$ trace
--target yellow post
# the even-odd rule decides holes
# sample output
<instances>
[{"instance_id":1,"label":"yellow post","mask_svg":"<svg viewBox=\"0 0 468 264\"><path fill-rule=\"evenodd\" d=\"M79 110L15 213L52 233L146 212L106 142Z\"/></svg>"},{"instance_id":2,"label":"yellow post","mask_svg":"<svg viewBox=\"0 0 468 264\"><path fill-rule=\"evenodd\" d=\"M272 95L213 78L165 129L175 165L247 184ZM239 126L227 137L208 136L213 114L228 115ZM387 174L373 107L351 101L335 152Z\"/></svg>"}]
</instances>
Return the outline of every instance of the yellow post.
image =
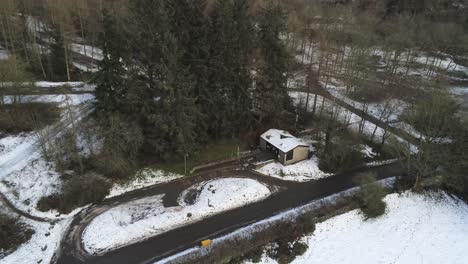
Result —
<instances>
[{"instance_id":1,"label":"yellow post","mask_svg":"<svg viewBox=\"0 0 468 264\"><path fill-rule=\"evenodd\" d=\"M212 240L208 239L201 241L201 246L205 248L209 247L212 243Z\"/></svg>"}]
</instances>

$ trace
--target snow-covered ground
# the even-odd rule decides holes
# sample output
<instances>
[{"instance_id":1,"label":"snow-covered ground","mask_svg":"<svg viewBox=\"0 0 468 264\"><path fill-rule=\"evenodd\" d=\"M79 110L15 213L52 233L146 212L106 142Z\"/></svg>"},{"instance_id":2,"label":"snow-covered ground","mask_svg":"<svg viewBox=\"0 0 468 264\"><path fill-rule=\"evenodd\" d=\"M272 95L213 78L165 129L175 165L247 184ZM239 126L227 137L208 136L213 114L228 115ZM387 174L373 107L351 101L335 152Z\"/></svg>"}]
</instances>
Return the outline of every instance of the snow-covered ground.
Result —
<instances>
[{"instance_id":1,"label":"snow-covered ground","mask_svg":"<svg viewBox=\"0 0 468 264\"><path fill-rule=\"evenodd\" d=\"M310 159L306 160L293 164L285 166L278 162L271 163L257 170L259 172L271 176L285 180L302 182L324 178L332 175L321 171L318 167L318 160L316 156L314 156Z\"/></svg>"},{"instance_id":2,"label":"snow-covered ground","mask_svg":"<svg viewBox=\"0 0 468 264\"><path fill-rule=\"evenodd\" d=\"M186 224L192 223L221 212L267 198L271 193L270 189L261 183L251 179L233 178L211 180L190 188L191 190L184 191L179 199L181 206L165 208L162 203L163 194L138 200L113 208L95 218L85 230L83 236L84 248L91 253L101 253L120 246L168 231ZM195 192L199 193L191 205L184 198L189 192Z\"/></svg>"},{"instance_id":3,"label":"snow-covered ground","mask_svg":"<svg viewBox=\"0 0 468 264\"><path fill-rule=\"evenodd\" d=\"M99 48L88 45L74 43L72 44L71 45L71 49L75 52L79 53L85 56L92 58L96 60L102 60L103 58L103 51L100 49Z\"/></svg>"},{"instance_id":4,"label":"snow-covered ground","mask_svg":"<svg viewBox=\"0 0 468 264\"><path fill-rule=\"evenodd\" d=\"M95 85L79 81L73 82L74 81L68 82L57 82L41 81L38 81L34 82L26 82L20 83L6 82L2 82L0 83L0 87L23 86L33 86L36 88L52 88L69 87L77 91L94 91L95 87Z\"/></svg>"},{"instance_id":5,"label":"snow-covered ground","mask_svg":"<svg viewBox=\"0 0 468 264\"><path fill-rule=\"evenodd\" d=\"M99 69L96 65L92 64L85 64L76 62L72 62L73 66L80 70L85 72L89 72L94 73L98 71Z\"/></svg>"},{"instance_id":6,"label":"snow-covered ground","mask_svg":"<svg viewBox=\"0 0 468 264\"><path fill-rule=\"evenodd\" d=\"M0 47L0 60L5 60L9 58L10 56L9 52L1 46Z\"/></svg>"},{"instance_id":7,"label":"snow-covered ground","mask_svg":"<svg viewBox=\"0 0 468 264\"><path fill-rule=\"evenodd\" d=\"M27 16L26 18L27 24L29 31L35 34L38 33L48 32L51 31L49 27L44 23L37 18L33 16Z\"/></svg>"},{"instance_id":8,"label":"snow-covered ground","mask_svg":"<svg viewBox=\"0 0 468 264\"><path fill-rule=\"evenodd\" d=\"M41 212L37 210L36 205L40 198L57 192L61 186L61 182L59 174L55 171L53 164L44 160L39 147L37 143L40 137L38 132L18 134L4 137L0 139L0 191L19 209L40 217L53 218L57 218L57 213L53 211L47 212ZM62 107L69 105L73 108L77 109L92 99L88 94L80 95L66 96L62 95L25 97L24 100L47 102L55 102ZM50 131L51 127L43 129L43 131Z\"/></svg>"},{"instance_id":9,"label":"snow-covered ground","mask_svg":"<svg viewBox=\"0 0 468 264\"><path fill-rule=\"evenodd\" d=\"M30 240L23 244L12 253L1 258L0 259L0 264L8 264L45 263L51 263L51 260L58 247L64 231L70 222L71 218L53 224L44 222L38 222L20 217L19 220L24 223L35 232ZM13 213L12 217L16 217Z\"/></svg>"},{"instance_id":10,"label":"snow-covered ground","mask_svg":"<svg viewBox=\"0 0 468 264\"><path fill-rule=\"evenodd\" d=\"M131 191L153 185L158 184L164 183L183 177L183 175L176 174L172 173L168 173L164 171L150 168L146 168L138 172L137 173L133 181L121 184L116 183L111 190L109 195L107 197L111 197L115 196Z\"/></svg>"},{"instance_id":11,"label":"snow-covered ground","mask_svg":"<svg viewBox=\"0 0 468 264\"><path fill-rule=\"evenodd\" d=\"M449 90L451 94L460 96L467 95L468 95L468 86L466 87L457 86L455 87L451 87Z\"/></svg>"},{"instance_id":12,"label":"snow-covered ground","mask_svg":"<svg viewBox=\"0 0 468 264\"><path fill-rule=\"evenodd\" d=\"M37 203L42 197L51 195L57 192L61 187L62 180L60 179L60 175L55 171L54 166L37 155L33 155L25 159L25 163L19 165L24 166L22 170L14 171L1 178L0 190L8 199L14 203L17 208L23 211L32 213L32 214L40 217L53 218L60 214L54 211L42 212L37 210L36 207Z\"/></svg>"},{"instance_id":13,"label":"snow-covered ground","mask_svg":"<svg viewBox=\"0 0 468 264\"><path fill-rule=\"evenodd\" d=\"M30 102L53 103L57 103L60 108L71 106L76 106L82 104L86 102L92 102L95 96L91 94L70 94L68 95L36 95L16 97L16 99L20 98L21 102ZM13 96L4 96L4 103L7 104L13 102Z\"/></svg>"},{"instance_id":14,"label":"snow-covered ground","mask_svg":"<svg viewBox=\"0 0 468 264\"><path fill-rule=\"evenodd\" d=\"M328 99L324 99L322 96L318 96L317 105L317 109L319 109L323 106L324 110L335 113L338 113L337 118L338 121L343 124L347 124L349 129L358 133L360 124L362 120L361 117L334 103L329 101ZM389 132L378 126L374 124L367 121L363 120L363 124L362 133L370 137L374 136L373 139L377 142L381 142L383 137L388 137L390 136ZM289 92L290 96L297 105L300 101L305 102L307 94L302 92ZM403 139L395 135L391 135L394 139L400 142L408 145L409 149L413 152L417 152L417 147L407 142ZM311 111L314 103L314 95L310 96L308 106L308 110Z\"/></svg>"},{"instance_id":15,"label":"snow-covered ground","mask_svg":"<svg viewBox=\"0 0 468 264\"><path fill-rule=\"evenodd\" d=\"M453 199L444 193L431 193L431 197L407 192L403 195L391 194L384 199L387 204L386 214L376 219L365 221L359 209L332 218L322 223L317 224L314 234L301 239L308 244L309 248L304 255L298 257L291 263L298 264L308 264L363 263L376 264L380 263L411 264L415 263L434 264L444 263L459 264L468 263L468 254L466 250L468 241L468 205L461 201ZM278 263L264 255L261 263L266 264Z\"/></svg>"},{"instance_id":16,"label":"snow-covered ground","mask_svg":"<svg viewBox=\"0 0 468 264\"><path fill-rule=\"evenodd\" d=\"M337 84L341 83L335 80L335 84L329 84L321 83L322 86L331 94L335 97L349 104L357 109L364 110L364 105L367 110L365 111L370 115L385 122L393 122L398 121L400 116L408 106L406 102L396 99L390 99L380 103L371 103L365 104L351 99L346 96L346 89L343 84L339 85Z\"/></svg>"}]
</instances>

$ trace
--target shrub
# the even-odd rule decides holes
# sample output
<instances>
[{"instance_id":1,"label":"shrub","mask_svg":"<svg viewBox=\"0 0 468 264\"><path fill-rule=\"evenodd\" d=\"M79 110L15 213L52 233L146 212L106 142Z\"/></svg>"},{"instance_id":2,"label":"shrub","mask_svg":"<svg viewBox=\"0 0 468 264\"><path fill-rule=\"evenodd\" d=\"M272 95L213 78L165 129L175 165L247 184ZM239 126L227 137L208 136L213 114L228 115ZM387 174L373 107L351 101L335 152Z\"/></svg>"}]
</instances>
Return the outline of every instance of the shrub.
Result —
<instances>
[{"instance_id":1,"label":"shrub","mask_svg":"<svg viewBox=\"0 0 468 264\"><path fill-rule=\"evenodd\" d=\"M41 129L47 125L51 124L59 119L59 109L55 104L45 103L14 103L12 104L0 104L0 130L5 133L13 133L13 134Z\"/></svg>"},{"instance_id":2,"label":"shrub","mask_svg":"<svg viewBox=\"0 0 468 264\"><path fill-rule=\"evenodd\" d=\"M130 176L134 174L136 170L136 166L135 162L131 160L131 158L127 156L122 153L115 153L105 152L99 154L92 157L91 162L92 165L97 172L102 174L109 178L118 179L122 179Z\"/></svg>"},{"instance_id":3,"label":"shrub","mask_svg":"<svg viewBox=\"0 0 468 264\"><path fill-rule=\"evenodd\" d=\"M77 176L65 182L60 194L42 198L37 205L39 210L46 211L52 209L56 209L61 213L68 213L74 209L88 204L92 204L100 202L108 195L111 185L106 179L96 174L90 173L81 176Z\"/></svg>"},{"instance_id":4,"label":"shrub","mask_svg":"<svg viewBox=\"0 0 468 264\"><path fill-rule=\"evenodd\" d=\"M379 216L385 213L386 203L382 200L386 194L385 190L380 185L376 183L375 176L366 174L360 176L360 188L361 186L360 195L360 203L361 209L367 219L370 218L374 218Z\"/></svg>"},{"instance_id":5,"label":"shrub","mask_svg":"<svg viewBox=\"0 0 468 264\"><path fill-rule=\"evenodd\" d=\"M364 160L363 154L349 142L343 140L339 140L332 148L328 153L320 152L319 168L323 171L333 173L339 172L350 168L358 166L363 164Z\"/></svg>"},{"instance_id":6,"label":"shrub","mask_svg":"<svg viewBox=\"0 0 468 264\"><path fill-rule=\"evenodd\" d=\"M24 243L29 240L34 233L34 231L30 229L25 225L21 223L18 219L12 218L4 214L0 214L0 252L8 252L15 249L20 245Z\"/></svg>"},{"instance_id":7,"label":"shrub","mask_svg":"<svg viewBox=\"0 0 468 264\"><path fill-rule=\"evenodd\" d=\"M68 170L72 170L76 172L81 174L83 171L83 158L80 152L77 141L77 135L71 131L67 131L60 136L47 143L49 143L46 147L45 156L54 161L55 164L58 171L62 173ZM50 135L45 135L46 137L50 137Z\"/></svg>"},{"instance_id":8,"label":"shrub","mask_svg":"<svg viewBox=\"0 0 468 264\"><path fill-rule=\"evenodd\" d=\"M103 130L101 133L104 140L102 152L91 157L91 165L100 173L111 178L122 179L133 175L138 165L137 161L143 142L143 133L141 129L137 124L123 120L117 115L109 117L99 117L99 121L102 125Z\"/></svg>"},{"instance_id":9,"label":"shrub","mask_svg":"<svg viewBox=\"0 0 468 264\"><path fill-rule=\"evenodd\" d=\"M294 244L292 248L292 253L295 257L303 255L307 250L308 249L308 245L302 242L299 241L295 243Z\"/></svg>"},{"instance_id":10,"label":"shrub","mask_svg":"<svg viewBox=\"0 0 468 264\"><path fill-rule=\"evenodd\" d=\"M424 100L420 100L413 108L407 111L402 115L402 119L413 126L418 131L427 136L438 137L444 137L450 135L450 132L460 127L460 121L456 114L460 106L455 102L453 98L445 94L438 94Z\"/></svg>"},{"instance_id":11,"label":"shrub","mask_svg":"<svg viewBox=\"0 0 468 264\"><path fill-rule=\"evenodd\" d=\"M245 259L249 259L251 262L256 263L260 263L261 261L264 249L263 247L257 247L257 248L249 252L242 257Z\"/></svg>"},{"instance_id":12,"label":"shrub","mask_svg":"<svg viewBox=\"0 0 468 264\"><path fill-rule=\"evenodd\" d=\"M315 223L313 218L309 216L303 216L298 219L298 223L301 227L302 231L301 229L302 234L312 234L315 230Z\"/></svg>"},{"instance_id":13,"label":"shrub","mask_svg":"<svg viewBox=\"0 0 468 264\"><path fill-rule=\"evenodd\" d=\"M301 255L305 253L308 248L307 244L298 241L301 236L312 233L315 229L315 224L312 217L302 216L294 223L286 223L282 224L280 228L283 235L275 241L278 246L274 248L267 249L267 255L276 260L281 264L291 263L296 257Z\"/></svg>"},{"instance_id":14,"label":"shrub","mask_svg":"<svg viewBox=\"0 0 468 264\"><path fill-rule=\"evenodd\" d=\"M289 241L286 239L280 239L276 241L278 246L273 250L271 250L266 254L270 257L278 261L279 264L287 264L292 262L296 257L304 254L308 250L308 245L302 242L298 241Z\"/></svg>"}]
</instances>

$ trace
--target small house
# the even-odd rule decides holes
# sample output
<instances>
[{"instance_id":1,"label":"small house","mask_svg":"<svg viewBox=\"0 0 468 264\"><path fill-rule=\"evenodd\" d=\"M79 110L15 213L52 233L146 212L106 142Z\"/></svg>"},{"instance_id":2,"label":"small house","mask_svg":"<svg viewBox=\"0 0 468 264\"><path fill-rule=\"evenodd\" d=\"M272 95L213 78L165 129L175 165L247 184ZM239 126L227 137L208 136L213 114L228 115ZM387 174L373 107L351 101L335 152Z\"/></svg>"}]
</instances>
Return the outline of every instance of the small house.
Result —
<instances>
[{"instance_id":1,"label":"small house","mask_svg":"<svg viewBox=\"0 0 468 264\"><path fill-rule=\"evenodd\" d=\"M291 164L307 159L309 156L309 146L286 131L275 129L270 129L261 135L260 140L260 148L266 151L274 153L280 163L287 165Z\"/></svg>"}]
</instances>

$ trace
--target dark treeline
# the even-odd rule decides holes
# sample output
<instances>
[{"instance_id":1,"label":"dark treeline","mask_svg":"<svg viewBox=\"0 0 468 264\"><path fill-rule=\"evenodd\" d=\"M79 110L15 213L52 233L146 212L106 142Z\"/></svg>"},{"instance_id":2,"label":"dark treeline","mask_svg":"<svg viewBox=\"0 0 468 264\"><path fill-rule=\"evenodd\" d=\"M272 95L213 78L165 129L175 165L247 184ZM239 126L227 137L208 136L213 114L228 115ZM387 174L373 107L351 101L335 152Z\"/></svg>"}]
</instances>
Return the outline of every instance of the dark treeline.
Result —
<instances>
[{"instance_id":1,"label":"dark treeline","mask_svg":"<svg viewBox=\"0 0 468 264\"><path fill-rule=\"evenodd\" d=\"M107 8L103 12L103 29L99 36L99 46L103 48L104 59L100 64L100 71L95 75L97 104L100 113L107 116L119 116L119 121L130 123L132 127L138 127L143 137L142 150L165 160L191 153L202 143L215 139L238 136L245 133L254 133L261 124L279 122L281 116L291 114L291 105L286 89L288 69L290 57L281 39L286 29L286 16L279 4L270 1L254 12L247 0L219 0L208 8L205 1L172 1L130 0L128 16L123 19Z\"/></svg>"}]
</instances>

